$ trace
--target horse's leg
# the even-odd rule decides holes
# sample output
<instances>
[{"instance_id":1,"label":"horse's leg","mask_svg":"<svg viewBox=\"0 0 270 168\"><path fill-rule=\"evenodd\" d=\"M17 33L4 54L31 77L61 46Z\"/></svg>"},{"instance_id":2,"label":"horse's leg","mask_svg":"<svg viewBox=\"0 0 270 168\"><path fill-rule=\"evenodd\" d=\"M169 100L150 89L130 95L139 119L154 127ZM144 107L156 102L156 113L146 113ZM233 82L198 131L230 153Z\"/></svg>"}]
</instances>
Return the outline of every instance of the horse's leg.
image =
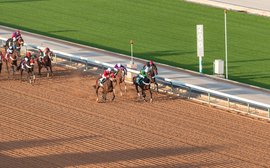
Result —
<instances>
[{"instance_id":1,"label":"horse's leg","mask_svg":"<svg viewBox=\"0 0 270 168\"><path fill-rule=\"evenodd\" d=\"M10 79L10 74L8 61L6 61L6 68L8 75L8 79Z\"/></svg>"},{"instance_id":2,"label":"horse's leg","mask_svg":"<svg viewBox=\"0 0 270 168\"><path fill-rule=\"evenodd\" d=\"M137 93L138 97L140 97L140 94L138 89L138 85L136 83L135 86Z\"/></svg>"},{"instance_id":3,"label":"horse's leg","mask_svg":"<svg viewBox=\"0 0 270 168\"><path fill-rule=\"evenodd\" d=\"M121 83L120 78L117 82L117 83L119 87L121 97L123 95L121 87Z\"/></svg>"},{"instance_id":4,"label":"horse's leg","mask_svg":"<svg viewBox=\"0 0 270 168\"><path fill-rule=\"evenodd\" d=\"M106 102L107 98L106 96L107 96L105 92L103 90L102 96L104 102L105 100Z\"/></svg>"},{"instance_id":5,"label":"horse's leg","mask_svg":"<svg viewBox=\"0 0 270 168\"><path fill-rule=\"evenodd\" d=\"M150 103L152 103L152 92L150 88L149 87L150 99Z\"/></svg>"},{"instance_id":6,"label":"horse's leg","mask_svg":"<svg viewBox=\"0 0 270 168\"><path fill-rule=\"evenodd\" d=\"M32 77L33 83L35 83L35 76L34 67L33 65L30 72Z\"/></svg>"},{"instance_id":7,"label":"horse's leg","mask_svg":"<svg viewBox=\"0 0 270 168\"><path fill-rule=\"evenodd\" d=\"M39 72L38 74L41 78L41 71L42 65L39 64L38 66L38 70Z\"/></svg>"},{"instance_id":8,"label":"horse's leg","mask_svg":"<svg viewBox=\"0 0 270 168\"><path fill-rule=\"evenodd\" d=\"M53 76L52 65L50 63L50 70L51 76Z\"/></svg>"},{"instance_id":9,"label":"horse's leg","mask_svg":"<svg viewBox=\"0 0 270 168\"><path fill-rule=\"evenodd\" d=\"M22 81L23 69L21 69L20 73L21 79L21 83Z\"/></svg>"},{"instance_id":10,"label":"horse's leg","mask_svg":"<svg viewBox=\"0 0 270 168\"><path fill-rule=\"evenodd\" d=\"M97 98L96 100L98 103L99 98L98 95L98 91L100 87L98 84L96 87L96 94Z\"/></svg>"},{"instance_id":11,"label":"horse's leg","mask_svg":"<svg viewBox=\"0 0 270 168\"><path fill-rule=\"evenodd\" d=\"M49 76L49 70L47 66L46 65L47 75L47 79Z\"/></svg>"},{"instance_id":12,"label":"horse's leg","mask_svg":"<svg viewBox=\"0 0 270 168\"><path fill-rule=\"evenodd\" d=\"M114 91L112 92L113 98L112 96L112 100L113 102L115 98L115 94Z\"/></svg>"},{"instance_id":13,"label":"horse's leg","mask_svg":"<svg viewBox=\"0 0 270 168\"><path fill-rule=\"evenodd\" d=\"M143 88L142 90L142 95L145 102L146 102L145 96L146 98L146 94Z\"/></svg>"},{"instance_id":14,"label":"horse's leg","mask_svg":"<svg viewBox=\"0 0 270 168\"><path fill-rule=\"evenodd\" d=\"M125 92L127 92L127 89L125 79L123 80L125 87Z\"/></svg>"}]
</instances>

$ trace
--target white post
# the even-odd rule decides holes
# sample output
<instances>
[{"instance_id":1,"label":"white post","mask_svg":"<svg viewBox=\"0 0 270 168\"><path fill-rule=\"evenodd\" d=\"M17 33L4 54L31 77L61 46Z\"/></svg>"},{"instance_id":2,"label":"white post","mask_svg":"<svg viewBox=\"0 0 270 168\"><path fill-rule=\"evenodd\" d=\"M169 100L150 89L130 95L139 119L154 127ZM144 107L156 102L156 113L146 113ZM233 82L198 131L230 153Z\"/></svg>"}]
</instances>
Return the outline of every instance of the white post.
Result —
<instances>
[{"instance_id":1,"label":"white post","mask_svg":"<svg viewBox=\"0 0 270 168\"><path fill-rule=\"evenodd\" d=\"M228 63L227 48L227 10L224 10L224 17L225 31L225 55L226 69L226 79L228 79Z\"/></svg>"},{"instance_id":2,"label":"white post","mask_svg":"<svg viewBox=\"0 0 270 168\"><path fill-rule=\"evenodd\" d=\"M202 57L200 55L199 60L199 72L202 73Z\"/></svg>"},{"instance_id":3,"label":"white post","mask_svg":"<svg viewBox=\"0 0 270 168\"><path fill-rule=\"evenodd\" d=\"M133 40L130 40L130 43L131 47L130 45L131 49L131 59L130 64L133 65L134 64L133 55L133 42L134 44Z\"/></svg>"},{"instance_id":4,"label":"white post","mask_svg":"<svg viewBox=\"0 0 270 168\"><path fill-rule=\"evenodd\" d=\"M202 58L204 55L204 36L203 25L198 25L196 26L197 32L197 55L199 58L199 72L202 73Z\"/></svg>"}]
</instances>

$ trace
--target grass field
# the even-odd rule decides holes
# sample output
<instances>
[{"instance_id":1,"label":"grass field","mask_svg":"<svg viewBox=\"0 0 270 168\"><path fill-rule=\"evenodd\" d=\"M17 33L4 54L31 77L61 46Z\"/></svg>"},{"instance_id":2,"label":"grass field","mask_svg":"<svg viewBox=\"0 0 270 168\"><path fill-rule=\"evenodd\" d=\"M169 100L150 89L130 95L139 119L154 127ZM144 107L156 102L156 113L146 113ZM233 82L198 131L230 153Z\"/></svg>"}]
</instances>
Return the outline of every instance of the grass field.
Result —
<instances>
[{"instance_id":1,"label":"grass field","mask_svg":"<svg viewBox=\"0 0 270 168\"><path fill-rule=\"evenodd\" d=\"M203 59L203 73L208 74L213 74L213 62L216 58L225 60L224 51L224 14L222 9L212 8L195 4L188 3L180 0L2 0L0 3L1 10L0 19L0 24L28 31L62 39L121 53L126 54L130 54L130 50L129 40L133 39L135 43L134 49L136 57L155 60L155 61L191 70L198 71L198 59L196 56L196 24L203 24L205 37L205 56ZM270 20L269 18L233 12L229 12L227 16L228 20L228 59L229 79L270 89Z\"/></svg>"}]
</instances>

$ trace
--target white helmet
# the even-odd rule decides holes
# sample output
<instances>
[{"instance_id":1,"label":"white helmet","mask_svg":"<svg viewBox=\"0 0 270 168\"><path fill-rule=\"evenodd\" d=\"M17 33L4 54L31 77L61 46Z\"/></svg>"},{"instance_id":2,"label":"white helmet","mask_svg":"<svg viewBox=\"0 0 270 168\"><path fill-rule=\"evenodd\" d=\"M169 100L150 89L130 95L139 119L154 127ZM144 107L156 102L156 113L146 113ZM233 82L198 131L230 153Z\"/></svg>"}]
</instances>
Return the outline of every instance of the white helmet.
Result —
<instances>
[{"instance_id":1,"label":"white helmet","mask_svg":"<svg viewBox=\"0 0 270 168\"><path fill-rule=\"evenodd\" d=\"M111 68L109 68L106 70L110 72L111 70Z\"/></svg>"},{"instance_id":2,"label":"white helmet","mask_svg":"<svg viewBox=\"0 0 270 168\"><path fill-rule=\"evenodd\" d=\"M119 67L120 69L121 65L120 62L119 64L118 62L117 67Z\"/></svg>"},{"instance_id":3,"label":"white helmet","mask_svg":"<svg viewBox=\"0 0 270 168\"><path fill-rule=\"evenodd\" d=\"M11 46L10 45L9 50L13 50L13 47Z\"/></svg>"}]
</instances>

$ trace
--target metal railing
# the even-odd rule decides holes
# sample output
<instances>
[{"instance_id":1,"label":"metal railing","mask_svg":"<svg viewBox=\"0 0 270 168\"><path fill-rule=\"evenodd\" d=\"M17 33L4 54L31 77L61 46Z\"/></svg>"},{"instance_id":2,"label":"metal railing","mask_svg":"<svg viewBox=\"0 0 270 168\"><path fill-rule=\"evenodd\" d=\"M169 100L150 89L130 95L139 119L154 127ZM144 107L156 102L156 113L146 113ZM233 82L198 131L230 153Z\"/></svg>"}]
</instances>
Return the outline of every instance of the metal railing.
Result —
<instances>
[{"instance_id":1,"label":"metal railing","mask_svg":"<svg viewBox=\"0 0 270 168\"><path fill-rule=\"evenodd\" d=\"M157 76L156 80L157 78L158 83L171 87L171 92L177 94L175 90L185 90L185 94L186 92L189 99L193 98L191 94L203 95L204 99L203 101L208 103L209 104L215 104L216 103L212 103L211 99L216 99L217 98L221 100L223 100L222 105L218 105L230 109L235 110L231 103L237 103L247 107L246 110L247 113L263 118L265 118L270 119L270 104L267 104L255 101L228 94L213 90L186 83L183 83L179 81L172 80L168 78ZM112 67L115 65L111 64L102 62L95 60L89 60L88 58L82 57L67 53L61 51L53 50L53 51L56 55L58 57L68 60L85 64L86 67L90 66L107 67ZM257 114L252 114L252 108L255 109L259 109L264 111L268 114L266 116L256 115ZM44 49L44 47L25 43L25 45L36 49ZM133 69L127 68L128 71L134 74L138 74L140 72L138 71ZM5 41L6 39L0 37L0 40ZM241 111L246 111L244 110L238 110Z\"/></svg>"}]
</instances>

